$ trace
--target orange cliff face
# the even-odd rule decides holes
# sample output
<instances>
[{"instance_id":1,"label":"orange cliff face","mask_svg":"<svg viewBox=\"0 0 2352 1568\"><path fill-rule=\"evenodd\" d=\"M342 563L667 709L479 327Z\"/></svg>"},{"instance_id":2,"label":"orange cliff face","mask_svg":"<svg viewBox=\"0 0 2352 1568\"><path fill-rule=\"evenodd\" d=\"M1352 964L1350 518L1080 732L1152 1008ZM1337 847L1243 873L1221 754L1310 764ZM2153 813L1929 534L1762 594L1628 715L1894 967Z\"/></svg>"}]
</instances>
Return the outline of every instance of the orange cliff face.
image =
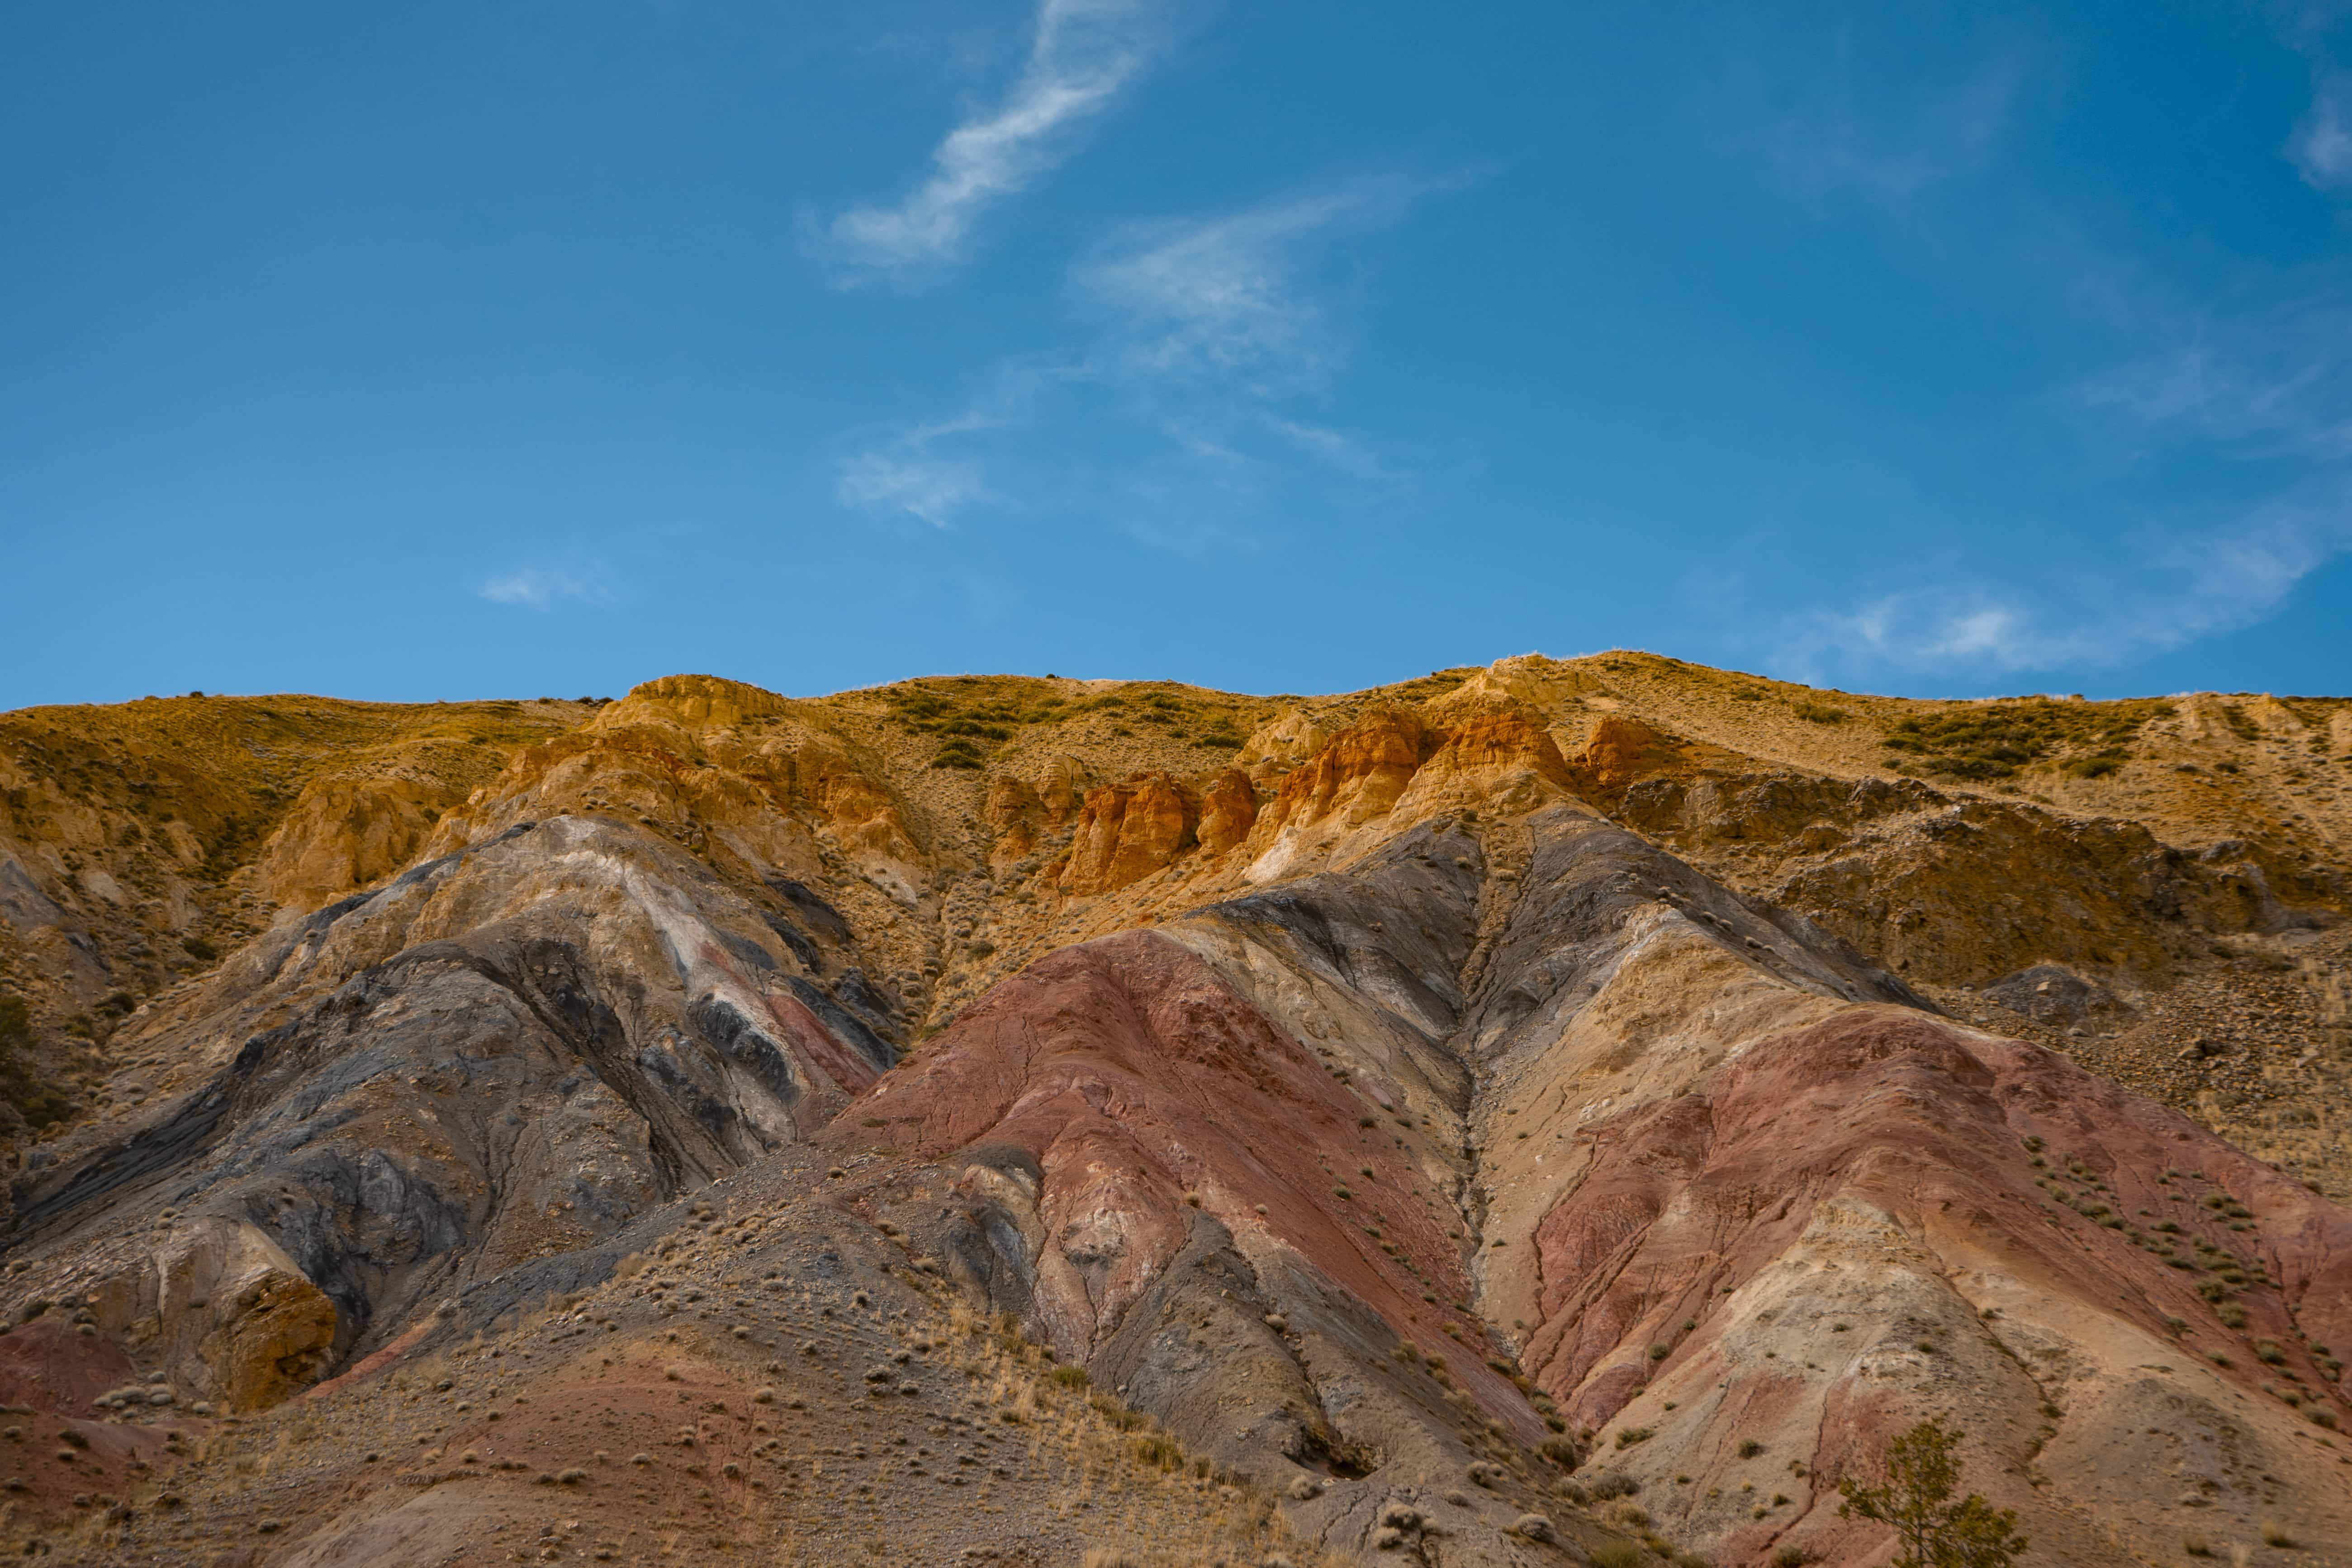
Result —
<instances>
[{"instance_id":1,"label":"orange cliff face","mask_svg":"<svg viewBox=\"0 0 2352 1568\"><path fill-rule=\"evenodd\" d=\"M1199 799L1167 774L1144 774L1087 793L1061 884L1065 891L1083 897L1120 889L1168 865L1196 844Z\"/></svg>"},{"instance_id":2,"label":"orange cliff face","mask_svg":"<svg viewBox=\"0 0 2352 1568\"><path fill-rule=\"evenodd\" d=\"M1255 838L1269 841L1287 828L1336 818L1350 826L1387 813L1441 740L1416 714L1402 709L1381 709L1335 735L1298 768L1285 775L1255 826Z\"/></svg>"}]
</instances>

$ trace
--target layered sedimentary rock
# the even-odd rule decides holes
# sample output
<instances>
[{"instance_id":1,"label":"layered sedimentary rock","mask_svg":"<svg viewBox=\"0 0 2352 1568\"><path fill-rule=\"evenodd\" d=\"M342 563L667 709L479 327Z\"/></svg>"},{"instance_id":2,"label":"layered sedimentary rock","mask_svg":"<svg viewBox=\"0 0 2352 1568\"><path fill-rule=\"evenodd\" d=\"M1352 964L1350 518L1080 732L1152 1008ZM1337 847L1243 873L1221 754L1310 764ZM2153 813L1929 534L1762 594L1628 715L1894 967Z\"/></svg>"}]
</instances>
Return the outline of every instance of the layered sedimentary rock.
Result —
<instances>
[{"instance_id":1,"label":"layered sedimentary rock","mask_svg":"<svg viewBox=\"0 0 2352 1568\"><path fill-rule=\"evenodd\" d=\"M2051 705L1995 716L1897 710L1865 738L1872 701L1608 658L1528 660L1342 702L1252 705L1078 682L954 686L805 702L700 676L657 681L512 748L434 817L405 864L325 773L252 848L288 901L212 972L148 1000L106 1033L121 1063L106 1109L23 1151L9 1189L0 1392L36 1411L43 1459L26 1506L95 1557L152 1555L141 1521L73 1515L79 1463L207 1492L208 1521L237 1518L230 1476L152 1434L308 1433L303 1486L274 1497L259 1561L417 1560L489 1548L499 1510L604 1509L625 1542L627 1487L701 1486L785 1561L871 1548L837 1529L849 1459L906 1465L857 1484L1081 1487L988 1460L979 1432L1033 1429L1192 1489L1166 1495L1255 1552L1454 1564L1561 1563L1626 1534L1717 1563L1883 1561L1885 1534L1838 1516L1836 1486L1927 1413L1962 1426L1969 1477L2056 1562L2122 1565L2274 1534L2322 1560L2352 1552L2343 1349L2352 1337L2352 1218L2326 1198L2330 1075L2347 1037L2337 885L2325 858L2255 822L2200 843L2183 830L2273 746L2308 767L2333 714L2219 699L2104 714ZM1957 771L2044 744L2037 792L2093 792L2160 754L2172 803L2126 820L1875 768L1863 746ZM850 1454L755 1379L878 1410L906 1399L944 1453ZM371 1447L301 1426L310 1406L427 1439L400 1489L370 1486ZM689 1387L698 1424L629 1472L604 1423L667 1412ZM2168 1068L2134 1093L2126 1047L2178 1016L2200 1020ZM1143 1552L1112 1518L1033 1511L1029 1527ZM606 1457L562 1461L530 1407L564 1410ZM915 1505L870 1539L933 1552L942 1511ZM2294 1140L2299 1170L2232 1146L2216 1125ZM80 906L28 874L22 907L68 923ZM455 1404L472 1374L511 1426ZM505 1504L459 1510L452 1474Z\"/></svg>"}]
</instances>

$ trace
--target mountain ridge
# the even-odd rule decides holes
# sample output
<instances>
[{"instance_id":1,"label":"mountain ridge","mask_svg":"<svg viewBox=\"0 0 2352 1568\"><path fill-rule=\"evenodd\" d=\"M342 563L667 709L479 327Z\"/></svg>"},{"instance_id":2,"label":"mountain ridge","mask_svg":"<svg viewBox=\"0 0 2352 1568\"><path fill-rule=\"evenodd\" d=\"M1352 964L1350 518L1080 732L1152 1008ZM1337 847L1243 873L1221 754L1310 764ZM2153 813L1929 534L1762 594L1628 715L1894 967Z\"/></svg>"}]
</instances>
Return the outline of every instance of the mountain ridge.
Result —
<instances>
[{"instance_id":1,"label":"mountain ridge","mask_svg":"<svg viewBox=\"0 0 2352 1568\"><path fill-rule=\"evenodd\" d=\"M446 1431L453 1394L402 1380L559 1329L552 1303L624 1346L674 1342L693 1293L737 1290L688 1194L797 1181L788 1211L734 1210L728 1226L861 1259L866 1303L785 1272L773 1330L738 1304L739 1347L865 1312L1003 1314L1071 1374L992 1395L1150 1422L1214 1501L1307 1552L1501 1563L1648 1536L1731 1563L1790 1550L1860 1563L1879 1548L1816 1489L1902 1415L1967 1402L1979 1481L2074 1561L2121 1563L2159 1548L2149 1530L2291 1528L2325 1552L2349 1538L2339 1438L2346 1159L2341 772L2352 704L2330 700L1933 704L1819 692L1639 654L1522 658L1329 699L1257 700L1169 684L948 677L806 700L708 677L665 677L604 706L472 705L333 757L314 745L285 809L199 858L131 800L54 766L55 731L16 714L4 862L46 902L9 905L0 979L89 1032L82 1113L14 1153L8 1275L20 1334L51 1335L57 1307L192 1403L226 1464L240 1423L291 1420L307 1386ZM98 986L141 969L125 926L74 921L98 907L148 909L148 946L188 910L243 945L100 1025ZM325 1447L312 1468L356 1514L304 1514L305 1562L383 1528L362 1460ZM1766 1495L1740 1450L1765 1409L1818 1412ZM2169 1410L2171 1446L2122 1464L2101 1406ZM1776 1134L1776 1102L1810 1094L1853 1124L1848 1142ZM2177 1525L2119 1495L2151 1463L2178 1474ZM728 1479L779 1541L809 1523L801 1503ZM153 884L145 905L108 900L96 878ZM1046 1543L1076 1525L1009 1497ZM720 1342L697 1376L747 1377ZM708 1261L664 1286L669 1255Z\"/></svg>"}]
</instances>

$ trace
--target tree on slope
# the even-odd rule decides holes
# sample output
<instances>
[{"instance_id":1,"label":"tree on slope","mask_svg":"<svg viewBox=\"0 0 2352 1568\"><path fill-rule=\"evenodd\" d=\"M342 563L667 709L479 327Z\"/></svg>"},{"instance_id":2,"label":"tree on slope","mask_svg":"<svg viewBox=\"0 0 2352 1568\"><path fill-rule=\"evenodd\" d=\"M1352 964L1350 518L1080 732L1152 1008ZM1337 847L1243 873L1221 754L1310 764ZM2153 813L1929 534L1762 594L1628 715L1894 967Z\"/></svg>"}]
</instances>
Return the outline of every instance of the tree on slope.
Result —
<instances>
[{"instance_id":1,"label":"tree on slope","mask_svg":"<svg viewBox=\"0 0 2352 1568\"><path fill-rule=\"evenodd\" d=\"M1980 1494L1970 1492L1955 1503L1952 1500L1960 1486L1963 1471L1957 1451L1963 1434L1932 1416L1889 1442L1885 1452L1884 1481L1866 1488L1851 1477L1841 1479L1841 1517L1858 1517L1893 1526L1902 1549L1889 1568L2007 1568L2029 1542L2016 1532L2015 1510L1993 1509Z\"/></svg>"}]
</instances>

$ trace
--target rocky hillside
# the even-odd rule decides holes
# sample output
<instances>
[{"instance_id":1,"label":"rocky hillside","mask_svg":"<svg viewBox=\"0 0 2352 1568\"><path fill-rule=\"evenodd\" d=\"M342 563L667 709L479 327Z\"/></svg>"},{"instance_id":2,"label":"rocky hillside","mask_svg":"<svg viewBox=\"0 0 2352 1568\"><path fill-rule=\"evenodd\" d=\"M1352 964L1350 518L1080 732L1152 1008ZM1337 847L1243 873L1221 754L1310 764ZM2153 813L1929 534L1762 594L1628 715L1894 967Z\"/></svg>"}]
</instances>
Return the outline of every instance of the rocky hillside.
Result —
<instances>
[{"instance_id":1,"label":"rocky hillside","mask_svg":"<svg viewBox=\"0 0 2352 1568\"><path fill-rule=\"evenodd\" d=\"M1339 698L1246 698L1165 683L954 677L803 700L701 676L653 680L619 701L379 707L300 699L183 699L0 719L0 981L11 1132L0 1394L17 1408L1 1531L96 1562L429 1563L518 1559L870 1561L1884 1562L1891 1538L1837 1513L1837 1484L1925 1414L1964 1427L1970 1484L2019 1513L2039 1560L2120 1564L2210 1551L2352 1562L2352 1444L2339 1348L2352 1342L2346 836L2352 831L2352 701L2256 697L1926 703L1813 690L1637 654L1507 660Z\"/></svg>"}]
</instances>

